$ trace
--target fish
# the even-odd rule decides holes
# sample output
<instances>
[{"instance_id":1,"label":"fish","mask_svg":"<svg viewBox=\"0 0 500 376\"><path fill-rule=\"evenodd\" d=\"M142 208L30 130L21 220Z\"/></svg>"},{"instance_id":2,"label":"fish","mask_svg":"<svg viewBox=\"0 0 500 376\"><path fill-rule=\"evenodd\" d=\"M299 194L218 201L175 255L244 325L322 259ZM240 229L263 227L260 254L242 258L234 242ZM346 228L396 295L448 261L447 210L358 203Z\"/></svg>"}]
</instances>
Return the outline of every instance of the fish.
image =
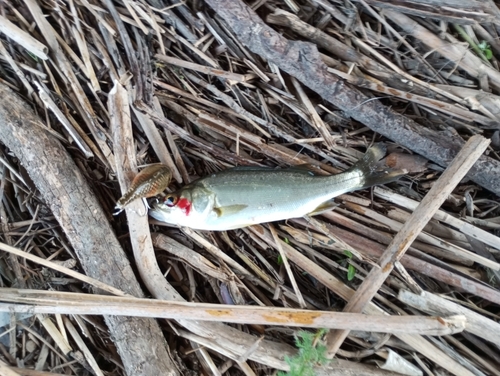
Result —
<instances>
[{"instance_id":1,"label":"fish","mask_svg":"<svg viewBox=\"0 0 500 376\"><path fill-rule=\"evenodd\" d=\"M158 195L166 189L171 181L172 175L171 169L168 166L158 163L146 167L139 172L134 178L129 189L127 191L116 203L115 210L116 210L115 215L116 215L123 211L126 205L139 198L150 198Z\"/></svg>"},{"instance_id":2,"label":"fish","mask_svg":"<svg viewBox=\"0 0 500 376\"><path fill-rule=\"evenodd\" d=\"M282 169L276 169L265 167L236 167L218 172L197 180L160 199L155 199L150 205L149 215L159 221L172 225L200 230L219 231L231 230L246 227L251 225L288 219L321 212L332 207L333 198L344 193L394 181L407 173L405 169L378 169L378 162L386 155L386 146L382 143L373 145L356 164L342 173L328 176L316 175L307 169L294 167Z\"/></svg>"}]
</instances>

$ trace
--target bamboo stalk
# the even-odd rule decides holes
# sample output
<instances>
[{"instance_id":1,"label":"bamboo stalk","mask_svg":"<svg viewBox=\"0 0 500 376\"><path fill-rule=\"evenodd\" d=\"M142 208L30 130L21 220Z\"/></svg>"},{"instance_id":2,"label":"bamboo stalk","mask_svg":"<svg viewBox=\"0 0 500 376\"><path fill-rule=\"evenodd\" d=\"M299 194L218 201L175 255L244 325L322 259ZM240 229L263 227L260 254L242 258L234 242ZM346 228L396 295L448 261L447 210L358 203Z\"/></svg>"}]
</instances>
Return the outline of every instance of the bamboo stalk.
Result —
<instances>
[{"instance_id":1,"label":"bamboo stalk","mask_svg":"<svg viewBox=\"0 0 500 376\"><path fill-rule=\"evenodd\" d=\"M294 327L323 328L336 328L353 330L395 333L438 335L458 333L465 329L466 321L463 316L440 317L375 315L355 314L344 312L323 311L270 307L211 304L147 299L130 297L116 297L103 295L16 289L0 288L1 300L5 303L0 303L0 311L7 312L53 313L68 314L110 315L175 319L182 319L188 317L193 320L239 323L244 324L279 325Z\"/></svg>"},{"instance_id":2,"label":"bamboo stalk","mask_svg":"<svg viewBox=\"0 0 500 376\"><path fill-rule=\"evenodd\" d=\"M414 294L408 291L403 290L398 293L398 299L406 304L432 315L439 314L447 315L456 314L467 316L467 325L465 330L495 344L500 343L500 324L467 308L436 295L428 292L424 292L420 295Z\"/></svg>"}]
</instances>

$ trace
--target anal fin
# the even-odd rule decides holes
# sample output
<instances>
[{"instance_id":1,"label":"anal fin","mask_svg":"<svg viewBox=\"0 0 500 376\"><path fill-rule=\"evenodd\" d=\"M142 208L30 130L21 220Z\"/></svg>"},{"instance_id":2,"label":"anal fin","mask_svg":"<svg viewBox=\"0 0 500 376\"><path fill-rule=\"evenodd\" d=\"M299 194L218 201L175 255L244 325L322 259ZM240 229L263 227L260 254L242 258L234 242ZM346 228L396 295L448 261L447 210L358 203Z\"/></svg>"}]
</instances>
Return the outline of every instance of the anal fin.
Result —
<instances>
[{"instance_id":1,"label":"anal fin","mask_svg":"<svg viewBox=\"0 0 500 376\"><path fill-rule=\"evenodd\" d=\"M339 205L332 199L330 200L328 200L322 203L312 211L309 213L307 214L311 216L320 214L322 213L333 209Z\"/></svg>"}]
</instances>

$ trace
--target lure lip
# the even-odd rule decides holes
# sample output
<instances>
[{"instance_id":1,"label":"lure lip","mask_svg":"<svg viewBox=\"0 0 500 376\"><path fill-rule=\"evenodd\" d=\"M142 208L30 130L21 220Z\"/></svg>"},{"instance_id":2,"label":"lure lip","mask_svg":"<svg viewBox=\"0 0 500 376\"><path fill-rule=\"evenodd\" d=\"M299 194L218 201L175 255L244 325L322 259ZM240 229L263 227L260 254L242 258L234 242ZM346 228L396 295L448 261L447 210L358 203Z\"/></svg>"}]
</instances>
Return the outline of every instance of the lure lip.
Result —
<instances>
[{"instance_id":1,"label":"lure lip","mask_svg":"<svg viewBox=\"0 0 500 376\"><path fill-rule=\"evenodd\" d=\"M153 209L160 201L160 199L157 195L156 197L148 198L146 198L146 201L150 209Z\"/></svg>"}]
</instances>

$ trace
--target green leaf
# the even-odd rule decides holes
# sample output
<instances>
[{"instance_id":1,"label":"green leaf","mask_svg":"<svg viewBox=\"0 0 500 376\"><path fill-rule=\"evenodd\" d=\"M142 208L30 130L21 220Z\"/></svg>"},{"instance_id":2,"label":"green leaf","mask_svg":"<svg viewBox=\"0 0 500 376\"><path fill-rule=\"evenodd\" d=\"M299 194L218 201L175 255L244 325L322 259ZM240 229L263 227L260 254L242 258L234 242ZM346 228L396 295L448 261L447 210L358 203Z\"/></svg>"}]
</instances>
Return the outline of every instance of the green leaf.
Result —
<instances>
[{"instance_id":1,"label":"green leaf","mask_svg":"<svg viewBox=\"0 0 500 376\"><path fill-rule=\"evenodd\" d=\"M489 44L485 41L481 41L477 46L483 53L486 59L490 60L493 56L492 51Z\"/></svg>"},{"instance_id":2,"label":"green leaf","mask_svg":"<svg viewBox=\"0 0 500 376\"><path fill-rule=\"evenodd\" d=\"M354 266L350 264L349 263L347 277L348 281L354 280L353 279L356 273L356 270Z\"/></svg>"},{"instance_id":3,"label":"green leaf","mask_svg":"<svg viewBox=\"0 0 500 376\"><path fill-rule=\"evenodd\" d=\"M278 257L277 261L278 265L282 265L283 263L283 259L281 255L278 255Z\"/></svg>"},{"instance_id":4,"label":"green leaf","mask_svg":"<svg viewBox=\"0 0 500 376\"><path fill-rule=\"evenodd\" d=\"M26 51L29 56L35 61L37 62L39 61L38 57L29 51Z\"/></svg>"},{"instance_id":5,"label":"green leaf","mask_svg":"<svg viewBox=\"0 0 500 376\"><path fill-rule=\"evenodd\" d=\"M344 250L343 252L347 257L351 259L352 257L353 259L353 254L348 250Z\"/></svg>"},{"instance_id":6,"label":"green leaf","mask_svg":"<svg viewBox=\"0 0 500 376\"><path fill-rule=\"evenodd\" d=\"M326 329L321 329L316 333L305 331L300 331L296 334L295 343L298 350L297 354L292 357L285 356L285 362L289 365L290 369L287 373L281 371L277 374L280 376L315 376L314 367L318 365L323 365L330 361L327 357L327 347L319 341L316 340L320 338L326 333Z\"/></svg>"}]
</instances>

